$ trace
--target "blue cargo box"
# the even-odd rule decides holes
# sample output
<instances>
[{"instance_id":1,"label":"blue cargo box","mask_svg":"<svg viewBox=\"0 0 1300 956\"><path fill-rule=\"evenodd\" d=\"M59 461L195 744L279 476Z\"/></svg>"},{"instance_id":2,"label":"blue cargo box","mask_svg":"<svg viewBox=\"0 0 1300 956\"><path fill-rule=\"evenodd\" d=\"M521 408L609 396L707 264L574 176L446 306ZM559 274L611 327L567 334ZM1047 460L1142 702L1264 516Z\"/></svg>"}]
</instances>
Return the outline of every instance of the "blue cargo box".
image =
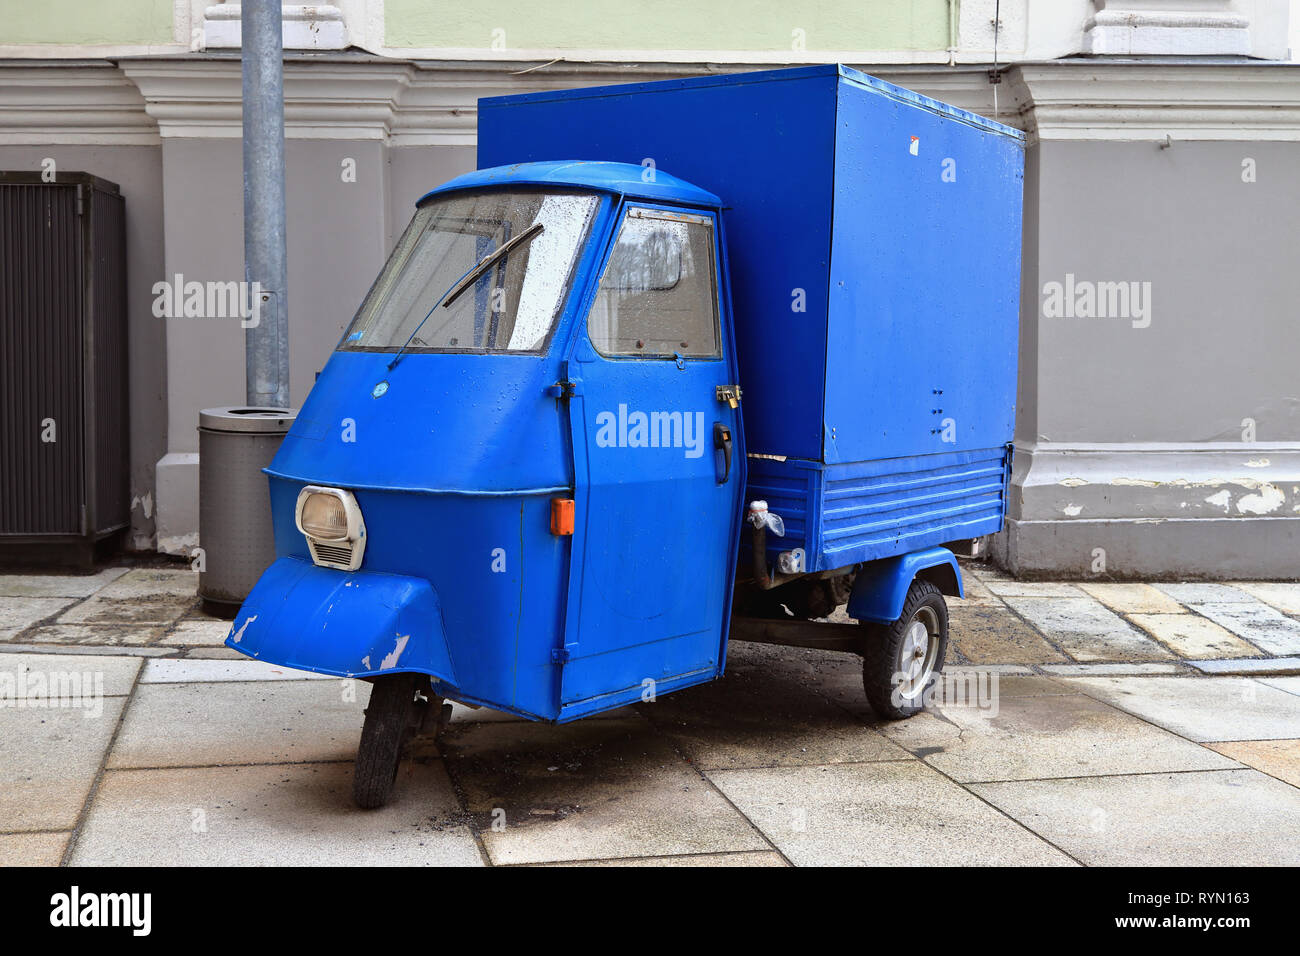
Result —
<instances>
[{"instance_id":1,"label":"blue cargo box","mask_svg":"<svg viewBox=\"0 0 1300 956\"><path fill-rule=\"evenodd\" d=\"M1015 409L1024 134L840 65L827 66L489 98L479 101L478 158L480 168L537 160L610 160L642 164L648 177L666 171L722 196L741 378L751 498L765 498L787 525L786 539L768 538L773 551L803 546L810 570L826 570L999 530L1005 509Z\"/></svg>"}]
</instances>

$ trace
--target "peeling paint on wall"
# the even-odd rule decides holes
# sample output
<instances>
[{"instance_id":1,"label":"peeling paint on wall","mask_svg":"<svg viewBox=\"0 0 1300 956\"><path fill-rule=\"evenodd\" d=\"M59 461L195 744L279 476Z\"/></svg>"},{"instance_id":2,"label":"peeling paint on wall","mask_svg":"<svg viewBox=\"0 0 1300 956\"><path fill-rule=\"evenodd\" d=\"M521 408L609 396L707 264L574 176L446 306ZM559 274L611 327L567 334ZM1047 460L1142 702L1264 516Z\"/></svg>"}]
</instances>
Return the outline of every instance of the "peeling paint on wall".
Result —
<instances>
[{"instance_id":1,"label":"peeling paint on wall","mask_svg":"<svg viewBox=\"0 0 1300 956\"><path fill-rule=\"evenodd\" d=\"M1262 484L1258 493L1244 496L1238 500L1236 506L1239 513L1259 515L1269 514L1277 510L1282 506L1285 497L1282 490L1271 484Z\"/></svg>"}]
</instances>

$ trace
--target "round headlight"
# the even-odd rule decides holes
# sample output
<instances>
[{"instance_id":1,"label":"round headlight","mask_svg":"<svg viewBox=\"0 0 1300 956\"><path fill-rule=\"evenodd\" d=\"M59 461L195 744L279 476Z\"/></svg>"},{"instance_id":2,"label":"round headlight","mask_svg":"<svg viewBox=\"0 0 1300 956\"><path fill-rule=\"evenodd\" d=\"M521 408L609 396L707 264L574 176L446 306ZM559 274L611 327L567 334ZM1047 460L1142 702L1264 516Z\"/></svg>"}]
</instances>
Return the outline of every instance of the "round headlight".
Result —
<instances>
[{"instance_id":1,"label":"round headlight","mask_svg":"<svg viewBox=\"0 0 1300 956\"><path fill-rule=\"evenodd\" d=\"M327 540L344 539L348 533L348 520L345 505L339 497L325 493L313 493L307 496L302 506L300 522L302 530L314 537Z\"/></svg>"}]
</instances>

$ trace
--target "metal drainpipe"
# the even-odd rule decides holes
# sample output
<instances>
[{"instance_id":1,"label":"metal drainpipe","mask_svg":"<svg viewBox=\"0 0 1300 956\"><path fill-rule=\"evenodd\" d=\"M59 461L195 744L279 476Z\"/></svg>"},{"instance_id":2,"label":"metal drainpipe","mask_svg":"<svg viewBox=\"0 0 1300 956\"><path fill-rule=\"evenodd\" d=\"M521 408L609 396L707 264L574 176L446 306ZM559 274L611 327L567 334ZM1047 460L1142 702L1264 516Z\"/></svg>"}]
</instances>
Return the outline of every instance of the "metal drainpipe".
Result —
<instances>
[{"instance_id":1,"label":"metal drainpipe","mask_svg":"<svg viewBox=\"0 0 1300 956\"><path fill-rule=\"evenodd\" d=\"M281 0L244 0L241 7L245 279L251 291L253 312L245 330L246 366L246 400L251 406L290 407L288 349L282 25Z\"/></svg>"},{"instance_id":2,"label":"metal drainpipe","mask_svg":"<svg viewBox=\"0 0 1300 956\"><path fill-rule=\"evenodd\" d=\"M954 66L956 62L959 0L948 0L948 66Z\"/></svg>"}]
</instances>

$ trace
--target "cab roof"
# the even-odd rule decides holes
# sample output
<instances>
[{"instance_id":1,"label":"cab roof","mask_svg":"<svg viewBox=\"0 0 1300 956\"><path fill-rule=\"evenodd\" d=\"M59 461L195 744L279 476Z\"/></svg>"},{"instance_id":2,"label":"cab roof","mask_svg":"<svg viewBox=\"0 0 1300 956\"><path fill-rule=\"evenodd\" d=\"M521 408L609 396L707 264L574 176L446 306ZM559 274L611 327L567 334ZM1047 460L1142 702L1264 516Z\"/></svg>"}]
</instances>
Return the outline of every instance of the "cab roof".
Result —
<instances>
[{"instance_id":1,"label":"cab roof","mask_svg":"<svg viewBox=\"0 0 1300 956\"><path fill-rule=\"evenodd\" d=\"M425 194L419 202L423 202L431 197L455 190L512 185L578 187L641 199L716 208L721 208L721 200L716 195L660 170L653 170L653 181L645 181L646 167L626 163L599 161L566 160L523 163L478 170L455 178Z\"/></svg>"}]
</instances>

